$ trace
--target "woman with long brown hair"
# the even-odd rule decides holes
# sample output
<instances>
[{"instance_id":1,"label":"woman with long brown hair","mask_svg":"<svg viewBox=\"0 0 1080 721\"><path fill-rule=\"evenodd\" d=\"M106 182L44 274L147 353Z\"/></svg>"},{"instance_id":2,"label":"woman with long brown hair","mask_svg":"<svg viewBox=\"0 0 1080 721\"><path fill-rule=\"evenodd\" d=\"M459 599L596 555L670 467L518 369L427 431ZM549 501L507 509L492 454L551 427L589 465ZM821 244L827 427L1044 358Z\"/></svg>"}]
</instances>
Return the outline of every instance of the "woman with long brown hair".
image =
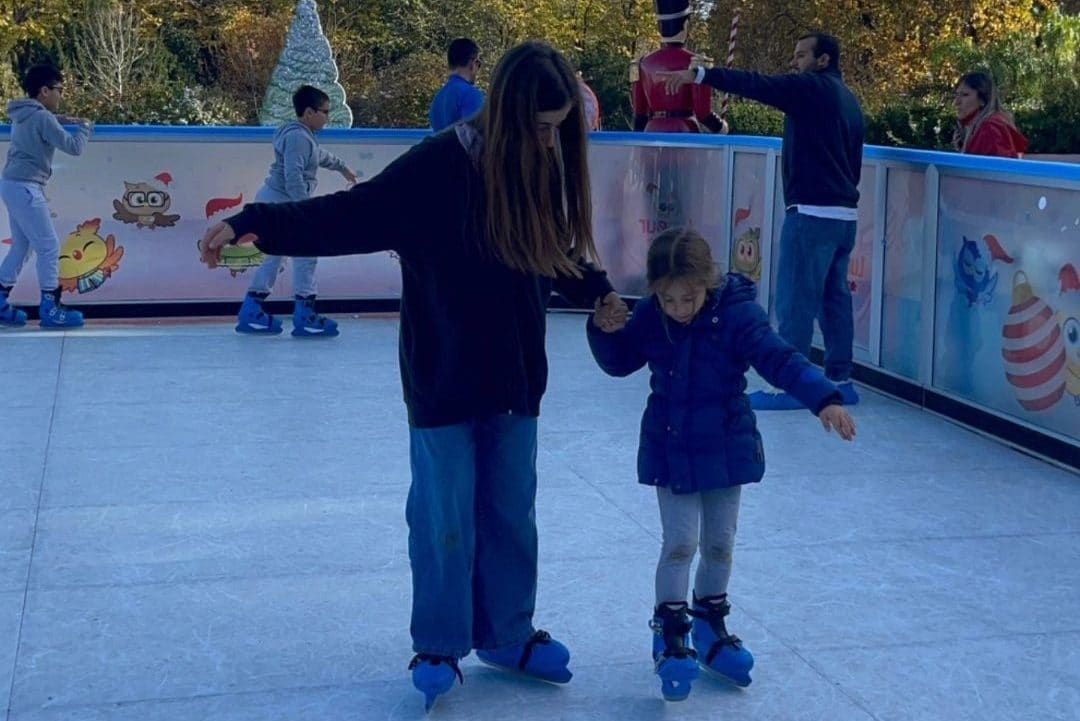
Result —
<instances>
[{"instance_id":1,"label":"woman with long brown hair","mask_svg":"<svg viewBox=\"0 0 1080 721\"><path fill-rule=\"evenodd\" d=\"M1017 128L1011 114L1002 107L992 76L984 72L971 72L962 76L955 89L954 104L957 112L958 122L953 139L954 146L960 153L1015 158L1020 158L1028 147L1028 140Z\"/></svg>"},{"instance_id":2,"label":"woman with long brown hair","mask_svg":"<svg viewBox=\"0 0 1080 721\"><path fill-rule=\"evenodd\" d=\"M406 510L412 578L413 683L425 694L428 707L461 676L457 661L476 649L481 661L560 683L570 680L568 649L532 625L537 581L537 539L534 519L538 413L547 378L545 311L552 289L576 304L596 308L603 328L614 331L625 322L626 309L601 271L587 261L597 259L592 234L585 126L576 76L564 57L545 43L525 43L506 52L497 67L481 114L424 140L370 180L343 192L293 203L253 205L207 231L202 259L213 267L223 246L252 234L260 251L278 255L330 256L393 250L400 256L403 281L399 359L410 428L411 485Z\"/></svg>"}]
</instances>

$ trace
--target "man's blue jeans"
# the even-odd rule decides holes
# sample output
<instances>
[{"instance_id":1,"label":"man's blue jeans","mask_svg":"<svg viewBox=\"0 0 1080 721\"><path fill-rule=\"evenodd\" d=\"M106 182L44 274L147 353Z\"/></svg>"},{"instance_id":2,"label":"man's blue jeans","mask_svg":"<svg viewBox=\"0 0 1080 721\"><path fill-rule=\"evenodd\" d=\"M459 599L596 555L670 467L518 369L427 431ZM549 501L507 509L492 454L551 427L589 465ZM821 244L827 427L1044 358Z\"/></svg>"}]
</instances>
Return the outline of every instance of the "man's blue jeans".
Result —
<instances>
[{"instance_id":1,"label":"man's blue jeans","mask_svg":"<svg viewBox=\"0 0 1080 721\"><path fill-rule=\"evenodd\" d=\"M414 652L457 657L465 657L472 649L495 650L525 642L535 630L532 625L537 583L537 534L535 522L537 418L498 414L482 420L451 426L409 429L412 481L406 509L413 588L411 632Z\"/></svg>"},{"instance_id":2,"label":"man's blue jeans","mask_svg":"<svg viewBox=\"0 0 1080 721\"><path fill-rule=\"evenodd\" d=\"M855 244L856 222L823 218L798 213L793 209L787 212L781 235L776 297L779 335L808 357L812 342L814 318L818 319L824 339L826 377L835 382L849 381L852 371L852 350L854 334L852 300L847 278L850 256Z\"/></svg>"}]
</instances>

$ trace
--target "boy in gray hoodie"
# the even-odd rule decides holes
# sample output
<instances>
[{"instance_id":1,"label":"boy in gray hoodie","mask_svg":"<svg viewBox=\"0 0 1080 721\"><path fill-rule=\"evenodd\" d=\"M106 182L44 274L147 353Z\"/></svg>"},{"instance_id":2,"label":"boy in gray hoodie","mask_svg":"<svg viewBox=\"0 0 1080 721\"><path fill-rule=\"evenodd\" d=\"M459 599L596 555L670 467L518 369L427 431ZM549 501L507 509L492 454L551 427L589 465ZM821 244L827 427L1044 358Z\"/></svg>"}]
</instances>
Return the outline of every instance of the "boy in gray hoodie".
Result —
<instances>
[{"instance_id":1,"label":"boy in gray hoodie","mask_svg":"<svg viewBox=\"0 0 1080 721\"><path fill-rule=\"evenodd\" d=\"M305 200L315 192L317 168L322 167L340 172L351 185L357 182L357 176L341 159L319 147L314 134L329 122L329 97L322 91L309 85L303 85L293 94L293 105L298 119L278 128L273 140L275 158L265 182L255 198L256 202L272 203ZM293 261L293 281L295 298L292 335L296 337L332 337L338 335L337 322L315 313L314 304L316 296L315 271L317 257L294 257ZM255 273L239 314L236 330L243 333L276 335L282 333L282 322L264 311L263 303L270 293L284 260L282 256L267 255Z\"/></svg>"},{"instance_id":2,"label":"boy in gray hoodie","mask_svg":"<svg viewBox=\"0 0 1080 721\"><path fill-rule=\"evenodd\" d=\"M91 124L87 120L56 115L63 96L63 77L58 69L50 65L36 65L29 69L22 84L28 98L12 101L7 108L12 122L11 137L6 162L0 180L0 195L7 209L13 244L0 266L0 326L21 326L26 324L27 314L9 305L8 298L31 249L36 253L36 271L41 292L40 325L44 328L77 328L83 325L82 313L61 305L58 271L60 242L52 223L44 189L52 173L52 160L55 148L76 157L82 153L91 132ZM61 123L77 126L70 133Z\"/></svg>"}]
</instances>

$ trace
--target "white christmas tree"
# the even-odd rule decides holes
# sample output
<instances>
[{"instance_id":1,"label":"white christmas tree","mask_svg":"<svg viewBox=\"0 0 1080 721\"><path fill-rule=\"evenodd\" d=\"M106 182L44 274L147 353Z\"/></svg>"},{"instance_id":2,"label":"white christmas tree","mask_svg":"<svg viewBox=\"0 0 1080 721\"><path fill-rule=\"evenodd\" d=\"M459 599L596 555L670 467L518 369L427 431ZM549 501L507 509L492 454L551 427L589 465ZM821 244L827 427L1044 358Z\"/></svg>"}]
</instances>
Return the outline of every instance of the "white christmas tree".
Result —
<instances>
[{"instance_id":1,"label":"white christmas tree","mask_svg":"<svg viewBox=\"0 0 1080 721\"><path fill-rule=\"evenodd\" d=\"M292 94L302 85L307 84L319 88L330 97L331 109L329 126L334 127L352 127L352 112L345 102L345 90L338 82L339 73L328 40L323 32L317 10L315 0L299 0L284 48L270 80L259 116L261 125L277 125L297 118L292 103Z\"/></svg>"}]
</instances>

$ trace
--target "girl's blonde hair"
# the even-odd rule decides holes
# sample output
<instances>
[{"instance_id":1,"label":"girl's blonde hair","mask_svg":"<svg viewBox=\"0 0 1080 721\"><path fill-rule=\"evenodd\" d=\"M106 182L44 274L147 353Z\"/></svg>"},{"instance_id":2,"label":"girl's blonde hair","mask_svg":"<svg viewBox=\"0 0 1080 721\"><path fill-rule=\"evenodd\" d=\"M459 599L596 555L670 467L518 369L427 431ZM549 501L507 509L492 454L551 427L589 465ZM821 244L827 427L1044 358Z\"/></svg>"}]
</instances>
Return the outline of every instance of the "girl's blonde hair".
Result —
<instances>
[{"instance_id":1,"label":"girl's blonde hair","mask_svg":"<svg viewBox=\"0 0 1080 721\"><path fill-rule=\"evenodd\" d=\"M474 122L483 135L485 146L481 163L486 201L485 240L488 249L507 266L519 271L553 277L557 275L581 275L575 263L584 258L598 261L592 230L590 183L587 162L587 135L579 86L574 70L560 53L543 42L525 42L505 52L495 69L484 109ZM553 150L543 146L538 137L535 114L558 110L570 104L570 112L558 130L558 147Z\"/></svg>"},{"instance_id":2,"label":"girl's blonde hair","mask_svg":"<svg viewBox=\"0 0 1080 721\"><path fill-rule=\"evenodd\" d=\"M647 268L646 279L651 292L660 292L675 280L683 280L692 285L703 286L708 289L714 289L720 286L720 267L714 260L708 243L696 230L683 227L676 227L664 231L653 238L649 247L646 264Z\"/></svg>"}]
</instances>

